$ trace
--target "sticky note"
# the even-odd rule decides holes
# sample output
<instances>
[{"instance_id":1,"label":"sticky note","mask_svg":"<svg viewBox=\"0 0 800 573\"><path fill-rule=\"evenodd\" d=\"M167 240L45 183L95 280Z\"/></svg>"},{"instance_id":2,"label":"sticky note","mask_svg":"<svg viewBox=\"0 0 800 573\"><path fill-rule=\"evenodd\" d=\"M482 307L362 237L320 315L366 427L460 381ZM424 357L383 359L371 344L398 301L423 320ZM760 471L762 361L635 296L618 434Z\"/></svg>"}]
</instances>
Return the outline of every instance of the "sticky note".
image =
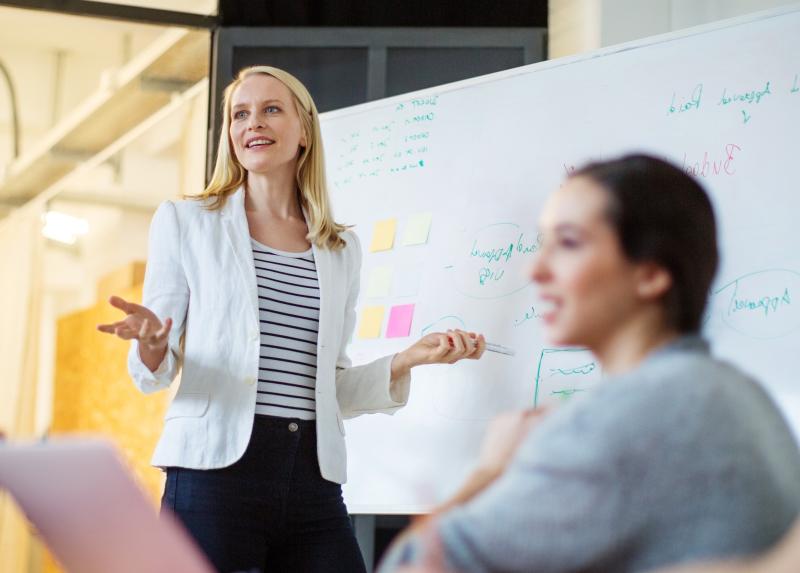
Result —
<instances>
[{"instance_id":1,"label":"sticky note","mask_svg":"<svg viewBox=\"0 0 800 573\"><path fill-rule=\"evenodd\" d=\"M370 273L367 285L366 296L369 298L377 298L389 296L392 282L392 267L388 266L374 267Z\"/></svg>"},{"instance_id":2,"label":"sticky note","mask_svg":"<svg viewBox=\"0 0 800 573\"><path fill-rule=\"evenodd\" d=\"M361 319L358 331L358 338L363 339L371 339L380 337L381 328L385 309L383 306L369 306L363 308Z\"/></svg>"},{"instance_id":3,"label":"sticky note","mask_svg":"<svg viewBox=\"0 0 800 573\"><path fill-rule=\"evenodd\" d=\"M420 285L424 269L422 264L412 264L398 267L393 278L393 295L399 297L413 297L419 295Z\"/></svg>"},{"instance_id":4,"label":"sticky note","mask_svg":"<svg viewBox=\"0 0 800 573\"><path fill-rule=\"evenodd\" d=\"M396 219L393 218L380 221L377 222L374 227L373 236L370 248L370 252L375 252L389 250L393 248L396 228Z\"/></svg>"},{"instance_id":5,"label":"sticky note","mask_svg":"<svg viewBox=\"0 0 800 573\"><path fill-rule=\"evenodd\" d=\"M386 337L390 338L405 337L409 336L414 312L414 304L392 306L390 313Z\"/></svg>"},{"instance_id":6,"label":"sticky note","mask_svg":"<svg viewBox=\"0 0 800 573\"><path fill-rule=\"evenodd\" d=\"M429 212L422 213L418 213L410 217L406 225L402 243L403 246L422 244L427 243L433 215Z\"/></svg>"}]
</instances>

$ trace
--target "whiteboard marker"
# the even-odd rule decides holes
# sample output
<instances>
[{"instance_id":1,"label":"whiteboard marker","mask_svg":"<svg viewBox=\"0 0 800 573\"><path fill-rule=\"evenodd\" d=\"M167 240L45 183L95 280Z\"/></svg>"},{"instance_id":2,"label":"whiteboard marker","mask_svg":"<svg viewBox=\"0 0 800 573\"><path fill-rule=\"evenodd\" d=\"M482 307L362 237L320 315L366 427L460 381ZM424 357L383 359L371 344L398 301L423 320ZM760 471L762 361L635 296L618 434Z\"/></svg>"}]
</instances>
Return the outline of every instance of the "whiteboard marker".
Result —
<instances>
[{"instance_id":1,"label":"whiteboard marker","mask_svg":"<svg viewBox=\"0 0 800 573\"><path fill-rule=\"evenodd\" d=\"M507 355L512 356L516 355L514 350L504 346L487 342L486 343L486 350L489 351Z\"/></svg>"}]
</instances>

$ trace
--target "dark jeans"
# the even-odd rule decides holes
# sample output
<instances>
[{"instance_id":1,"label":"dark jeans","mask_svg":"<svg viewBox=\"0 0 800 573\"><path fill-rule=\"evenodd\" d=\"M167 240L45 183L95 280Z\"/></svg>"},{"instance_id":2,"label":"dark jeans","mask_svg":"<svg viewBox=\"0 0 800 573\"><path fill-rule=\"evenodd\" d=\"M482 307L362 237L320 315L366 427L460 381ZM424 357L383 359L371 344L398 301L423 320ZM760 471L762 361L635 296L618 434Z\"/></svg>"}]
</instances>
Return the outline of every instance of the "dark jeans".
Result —
<instances>
[{"instance_id":1,"label":"dark jeans","mask_svg":"<svg viewBox=\"0 0 800 573\"><path fill-rule=\"evenodd\" d=\"M316 422L256 415L251 439L244 456L230 467L211 470L196 470L181 468L168 468L162 507L170 508L180 519L219 571L225 573L237 571L354 573L365 572L365 567L343 499L340 485L321 478L317 457Z\"/></svg>"}]
</instances>

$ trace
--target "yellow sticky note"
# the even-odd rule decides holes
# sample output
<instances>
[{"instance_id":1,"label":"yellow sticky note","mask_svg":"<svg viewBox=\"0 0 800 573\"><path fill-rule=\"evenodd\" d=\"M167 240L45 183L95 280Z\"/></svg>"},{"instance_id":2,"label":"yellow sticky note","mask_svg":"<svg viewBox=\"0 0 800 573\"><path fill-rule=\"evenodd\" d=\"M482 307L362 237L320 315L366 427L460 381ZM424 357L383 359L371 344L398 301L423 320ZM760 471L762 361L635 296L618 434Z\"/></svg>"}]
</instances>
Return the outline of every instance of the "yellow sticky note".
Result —
<instances>
[{"instance_id":1,"label":"yellow sticky note","mask_svg":"<svg viewBox=\"0 0 800 573\"><path fill-rule=\"evenodd\" d=\"M429 212L422 213L418 213L410 217L406 226L402 242L403 246L422 244L427 243L433 215Z\"/></svg>"},{"instance_id":2,"label":"yellow sticky note","mask_svg":"<svg viewBox=\"0 0 800 573\"><path fill-rule=\"evenodd\" d=\"M370 248L370 252L384 251L392 249L394 243L394 239L396 227L396 219L392 218L376 222Z\"/></svg>"},{"instance_id":3,"label":"yellow sticky note","mask_svg":"<svg viewBox=\"0 0 800 573\"><path fill-rule=\"evenodd\" d=\"M379 298L389 296L392 282L392 267L386 266L380 266L372 269L368 280L366 294L367 298Z\"/></svg>"},{"instance_id":4,"label":"yellow sticky note","mask_svg":"<svg viewBox=\"0 0 800 573\"><path fill-rule=\"evenodd\" d=\"M370 339L379 338L380 334L385 310L383 306L369 306L363 308L358 333L358 338L363 339Z\"/></svg>"}]
</instances>

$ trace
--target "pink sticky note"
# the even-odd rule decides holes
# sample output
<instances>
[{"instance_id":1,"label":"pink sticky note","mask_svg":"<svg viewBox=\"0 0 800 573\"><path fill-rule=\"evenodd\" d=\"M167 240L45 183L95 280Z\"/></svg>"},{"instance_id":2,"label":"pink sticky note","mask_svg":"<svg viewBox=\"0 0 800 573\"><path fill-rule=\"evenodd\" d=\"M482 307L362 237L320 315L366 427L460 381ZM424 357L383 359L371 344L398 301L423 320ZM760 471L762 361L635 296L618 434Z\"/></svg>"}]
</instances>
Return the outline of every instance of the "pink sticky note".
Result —
<instances>
[{"instance_id":1,"label":"pink sticky note","mask_svg":"<svg viewBox=\"0 0 800 573\"><path fill-rule=\"evenodd\" d=\"M398 305L391 308L388 324L386 338L409 337L414 311L415 304L407 304L403 305Z\"/></svg>"}]
</instances>

